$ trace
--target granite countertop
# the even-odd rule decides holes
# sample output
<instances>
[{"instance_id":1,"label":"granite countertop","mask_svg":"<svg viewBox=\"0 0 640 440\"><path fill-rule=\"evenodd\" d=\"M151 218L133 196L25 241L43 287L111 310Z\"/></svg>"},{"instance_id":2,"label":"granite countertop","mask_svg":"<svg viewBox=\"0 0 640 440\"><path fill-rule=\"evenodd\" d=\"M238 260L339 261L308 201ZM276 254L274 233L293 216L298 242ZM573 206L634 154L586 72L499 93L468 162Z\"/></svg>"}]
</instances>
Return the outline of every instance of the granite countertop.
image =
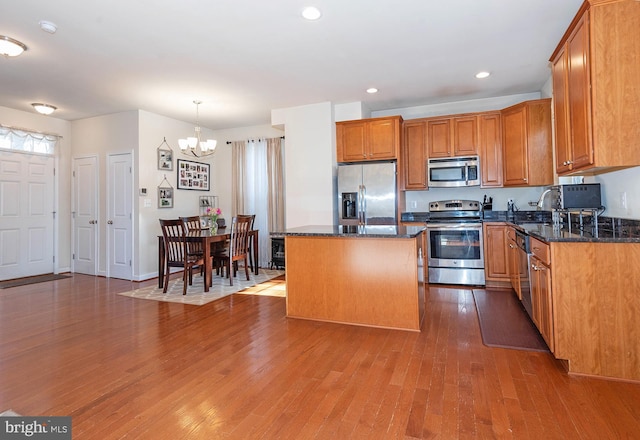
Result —
<instances>
[{"instance_id":1,"label":"granite countertop","mask_svg":"<svg viewBox=\"0 0 640 440\"><path fill-rule=\"evenodd\" d=\"M513 212L501 211L482 211L482 222L506 222L515 226L532 236L545 242L592 242L615 243L640 243L640 220L625 219L600 216L598 220L597 228L591 224L591 216L586 216L581 226L578 215L572 215L570 224L566 221L559 227L555 227L552 223L552 213L548 211L517 211ZM429 222L429 212L407 212L401 214L401 221L406 222Z\"/></svg>"},{"instance_id":2,"label":"granite countertop","mask_svg":"<svg viewBox=\"0 0 640 440\"><path fill-rule=\"evenodd\" d=\"M344 237L359 237L382 238L415 238L426 228L421 226L406 226L384 225L349 226L337 225L309 225L299 227L286 229L285 231L278 231L270 233L270 237L303 236Z\"/></svg>"}]
</instances>

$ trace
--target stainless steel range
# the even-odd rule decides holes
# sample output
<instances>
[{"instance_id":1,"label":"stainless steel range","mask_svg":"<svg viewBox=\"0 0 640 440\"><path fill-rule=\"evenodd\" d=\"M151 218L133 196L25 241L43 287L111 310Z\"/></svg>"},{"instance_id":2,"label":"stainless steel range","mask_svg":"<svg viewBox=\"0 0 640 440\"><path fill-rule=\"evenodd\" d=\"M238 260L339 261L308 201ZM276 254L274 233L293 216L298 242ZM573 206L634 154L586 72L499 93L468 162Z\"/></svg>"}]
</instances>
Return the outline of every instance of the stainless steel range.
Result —
<instances>
[{"instance_id":1,"label":"stainless steel range","mask_svg":"<svg viewBox=\"0 0 640 440\"><path fill-rule=\"evenodd\" d=\"M463 285L485 285L483 239L480 202L468 200L447 200L429 203L430 218L427 225L429 283Z\"/></svg>"}]
</instances>

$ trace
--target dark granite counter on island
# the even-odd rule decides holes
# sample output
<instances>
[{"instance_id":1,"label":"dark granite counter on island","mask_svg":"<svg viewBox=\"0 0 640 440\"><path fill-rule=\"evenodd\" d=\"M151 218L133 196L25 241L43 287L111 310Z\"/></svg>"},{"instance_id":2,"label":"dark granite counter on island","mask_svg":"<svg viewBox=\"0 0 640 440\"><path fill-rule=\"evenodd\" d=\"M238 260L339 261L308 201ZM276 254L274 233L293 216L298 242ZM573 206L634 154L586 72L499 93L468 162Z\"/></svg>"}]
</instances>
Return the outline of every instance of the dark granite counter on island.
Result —
<instances>
[{"instance_id":1,"label":"dark granite counter on island","mask_svg":"<svg viewBox=\"0 0 640 440\"><path fill-rule=\"evenodd\" d=\"M313 225L287 229L276 234L285 238L286 294L287 317L378 327L419 331L425 312L425 268L422 261L425 251L423 227L385 226L373 226L353 227Z\"/></svg>"},{"instance_id":2,"label":"dark granite counter on island","mask_svg":"<svg viewBox=\"0 0 640 440\"><path fill-rule=\"evenodd\" d=\"M348 225L350 226L340 225L329 226L325 225L310 225L294 228L290 228L283 232L273 232L272 236L276 234L279 236L312 236L335 237L361 237L384 238L416 238L426 227L412 226L378 225L368 225L364 226Z\"/></svg>"}]
</instances>

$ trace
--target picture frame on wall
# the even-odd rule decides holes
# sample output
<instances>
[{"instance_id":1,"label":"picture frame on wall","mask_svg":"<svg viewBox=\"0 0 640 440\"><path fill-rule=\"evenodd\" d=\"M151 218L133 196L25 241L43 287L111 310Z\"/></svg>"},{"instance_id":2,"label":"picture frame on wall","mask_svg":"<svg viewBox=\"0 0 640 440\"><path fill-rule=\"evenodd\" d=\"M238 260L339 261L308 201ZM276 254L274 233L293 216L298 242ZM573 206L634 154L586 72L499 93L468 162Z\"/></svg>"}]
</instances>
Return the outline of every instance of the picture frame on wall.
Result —
<instances>
[{"instance_id":1,"label":"picture frame on wall","mask_svg":"<svg viewBox=\"0 0 640 440\"><path fill-rule=\"evenodd\" d=\"M173 171L173 151L167 143L165 138L157 149L157 166L159 170L169 171Z\"/></svg>"},{"instance_id":2,"label":"picture frame on wall","mask_svg":"<svg viewBox=\"0 0 640 440\"><path fill-rule=\"evenodd\" d=\"M169 187L158 187L158 208L173 208L173 188Z\"/></svg>"},{"instance_id":3,"label":"picture frame on wall","mask_svg":"<svg viewBox=\"0 0 640 440\"><path fill-rule=\"evenodd\" d=\"M209 191L210 187L210 164L186 160L177 159L177 189L190 190Z\"/></svg>"},{"instance_id":4,"label":"picture frame on wall","mask_svg":"<svg viewBox=\"0 0 640 440\"><path fill-rule=\"evenodd\" d=\"M166 178L166 173L163 179L157 189L158 193L158 208L173 208L174 204L173 202L174 196L174 189Z\"/></svg>"}]
</instances>

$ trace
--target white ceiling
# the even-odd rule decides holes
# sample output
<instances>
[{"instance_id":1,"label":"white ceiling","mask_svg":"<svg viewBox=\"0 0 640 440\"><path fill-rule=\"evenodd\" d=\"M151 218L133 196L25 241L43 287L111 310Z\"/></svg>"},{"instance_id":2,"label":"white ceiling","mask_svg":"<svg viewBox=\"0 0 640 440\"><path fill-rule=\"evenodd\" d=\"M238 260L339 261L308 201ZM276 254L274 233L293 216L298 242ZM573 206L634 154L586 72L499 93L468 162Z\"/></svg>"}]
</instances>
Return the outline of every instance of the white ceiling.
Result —
<instances>
[{"instance_id":1,"label":"white ceiling","mask_svg":"<svg viewBox=\"0 0 640 440\"><path fill-rule=\"evenodd\" d=\"M500 96L539 91L550 75L548 60L583 0L319 0L310 2L298 0L3 0L0 16L0 34L23 41L29 50L16 58L0 59L0 106L33 112L31 102L45 102L59 107L53 117L69 120L140 109L185 121L195 120L194 98L204 101L200 108L200 124L212 130L270 123L270 110L327 101L338 103L361 101L373 111L444 102ZM319 21L309 22L299 17L303 6L313 3L324 12ZM57 23L58 31L51 35L38 28L40 19ZM473 75L483 69L493 73L487 80L477 80ZM370 96L364 90L376 86L380 92Z\"/></svg>"}]
</instances>

